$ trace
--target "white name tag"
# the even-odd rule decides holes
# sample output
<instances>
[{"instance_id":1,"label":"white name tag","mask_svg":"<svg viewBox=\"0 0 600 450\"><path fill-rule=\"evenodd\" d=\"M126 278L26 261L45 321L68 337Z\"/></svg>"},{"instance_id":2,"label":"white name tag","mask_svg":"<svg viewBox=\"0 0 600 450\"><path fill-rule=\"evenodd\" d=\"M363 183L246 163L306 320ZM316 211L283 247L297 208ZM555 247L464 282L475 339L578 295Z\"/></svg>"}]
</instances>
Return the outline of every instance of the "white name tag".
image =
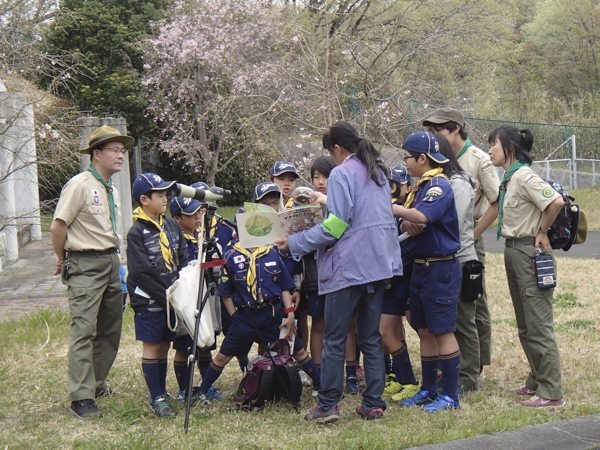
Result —
<instances>
[{"instance_id":1,"label":"white name tag","mask_svg":"<svg viewBox=\"0 0 600 450\"><path fill-rule=\"evenodd\" d=\"M265 263L266 268L267 267L276 266L277 264L277 262L276 261L273 261Z\"/></svg>"}]
</instances>

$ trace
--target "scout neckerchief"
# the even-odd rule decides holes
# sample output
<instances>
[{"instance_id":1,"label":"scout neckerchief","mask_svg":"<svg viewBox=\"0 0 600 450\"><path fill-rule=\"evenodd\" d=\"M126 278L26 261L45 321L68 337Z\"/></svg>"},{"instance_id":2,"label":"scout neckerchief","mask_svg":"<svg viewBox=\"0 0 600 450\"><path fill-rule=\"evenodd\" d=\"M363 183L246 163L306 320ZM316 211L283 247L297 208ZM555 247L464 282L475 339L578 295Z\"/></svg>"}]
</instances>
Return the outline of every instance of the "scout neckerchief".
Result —
<instances>
[{"instance_id":1,"label":"scout neckerchief","mask_svg":"<svg viewBox=\"0 0 600 450\"><path fill-rule=\"evenodd\" d=\"M427 171L423 175L418 181L416 186L408 195L404 205L405 208L410 208L414 200L415 196L419 189L422 184L424 184L437 177L442 177L447 180L446 176L442 174L443 170L442 168L438 168Z\"/></svg>"},{"instance_id":2,"label":"scout neckerchief","mask_svg":"<svg viewBox=\"0 0 600 450\"><path fill-rule=\"evenodd\" d=\"M290 196L287 201L284 205L285 210L286 209L290 209L294 207L294 202L292 197Z\"/></svg>"},{"instance_id":3,"label":"scout neckerchief","mask_svg":"<svg viewBox=\"0 0 600 450\"><path fill-rule=\"evenodd\" d=\"M141 219L150 222L156 226L160 233L160 238L159 240L161 252L164 260L166 269L170 272L176 264L174 258L172 245L166 232L165 231L164 226L166 226L166 222L163 214L159 214L159 223L153 220L145 213L140 206L133 211L133 218L136 220Z\"/></svg>"},{"instance_id":4,"label":"scout neckerchief","mask_svg":"<svg viewBox=\"0 0 600 450\"><path fill-rule=\"evenodd\" d=\"M467 138L465 144L456 156L457 161L468 149L471 145L469 138Z\"/></svg>"},{"instance_id":5,"label":"scout neckerchief","mask_svg":"<svg viewBox=\"0 0 600 450\"><path fill-rule=\"evenodd\" d=\"M91 163L88 169L88 171L106 188L108 195L110 212L110 216L113 230L114 237L117 237L117 230L116 215L115 202L114 200L112 178L110 178L108 184L104 179L97 171Z\"/></svg>"},{"instance_id":6,"label":"scout neckerchief","mask_svg":"<svg viewBox=\"0 0 600 450\"><path fill-rule=\"evenodd\" d=\"M186 240L187 240L188 244L188 249L189 247L189 243L194 244L194 247L192 247L194 255L195 255L195 259L198 259L198 241L197 237L200 229L202 228L200 226L196 231L195 229L194 235L189 235L187 232L183 231L183 235Z\"/></svg>"},{"instance_id":7,"label":"scout neckerchief","mask_svg":"<svg viewBox=\"0 0 600 450\"><path fill-rule=\"evenodd\" d=\"M238 241L233 248L243 255L248 259L247 286L248 291L252 296L258 303L257 286L257 275L256 260L261 257L265 255L270 251L272 247L264 246L256 248L252 253L249 250L242 248Z\"/></svg>"},{"instance_id":8,"label":"scout neckerchief","mask_svg":"<svg viewBox=\"0 0 600 450\"><path fill-rule=\"evenodd\" d=\"M498 219L497 236L497 240L499 240L501 236L502 217L503 207L503 202L505 197L506 187L509 180L516 171L522 167L530 165L517 160L516 160L505 174L501 182L500 187L498 201L499 212Z\"/></svg>"}]
</instances>

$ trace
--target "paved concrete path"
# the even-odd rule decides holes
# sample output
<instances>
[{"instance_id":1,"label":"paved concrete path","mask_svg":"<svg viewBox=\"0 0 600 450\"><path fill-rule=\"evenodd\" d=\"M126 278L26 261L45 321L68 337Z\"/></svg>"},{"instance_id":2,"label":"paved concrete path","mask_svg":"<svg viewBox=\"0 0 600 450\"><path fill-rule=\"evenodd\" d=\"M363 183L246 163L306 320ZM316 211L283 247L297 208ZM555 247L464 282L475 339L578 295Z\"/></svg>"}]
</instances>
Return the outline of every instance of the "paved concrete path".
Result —
<instances>
[{"instance_id":1,"label":"paved concrete path","mask_svg":"<svg viewBox=\"0 0 600 450\"><path fill-rule=\"evenodd\" d=\"M422 450L529 450L582 450L594 448L600 448L600 414L586 416L538 425L487 435L482 435L472 438L452 441L412 448Z\"/></svg>"}]
</instances>

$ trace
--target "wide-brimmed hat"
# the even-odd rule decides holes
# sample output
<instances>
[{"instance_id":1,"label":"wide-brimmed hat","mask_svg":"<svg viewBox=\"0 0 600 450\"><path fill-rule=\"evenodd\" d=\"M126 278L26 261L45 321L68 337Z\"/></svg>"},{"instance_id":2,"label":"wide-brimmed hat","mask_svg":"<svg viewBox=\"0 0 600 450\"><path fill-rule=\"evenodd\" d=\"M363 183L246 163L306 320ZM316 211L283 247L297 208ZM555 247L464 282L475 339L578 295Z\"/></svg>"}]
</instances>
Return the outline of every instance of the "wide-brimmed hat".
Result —
<instances>
[{"instance_id":1,"label":"wide-brimmed hat","mask_svg":"<svg viewBox=\"0 0 600 450\"><path fill-rule=\"evenodd\" d=\"M431 159L439 163L447 163L448 159L439 152L439 143L433 134L425 131L418 131L408 136L405 140L402 147L404 149L411 152L426 154Z\"/></svg>"},{"instance_id":2,"label":"wide-brimmed hat","mask_svg":"<svg viewBox=\"0 0 600 450\"><path fill-rule=\"evenodd\" d=\"M105 143L112 142L121 142L128 151L133 144L134 140L131 136L123 135L116 129L106 125L104 125L93 132L88 142L88 147L80 150L80 153L91 153L92 150Z\"/></svg>"},{"instance_id":3,"label":"wide-brimmed hat","mask_svg":"<svg viewBox=\"0 0 600 450\"><path fill-rule=\"evenodd\" d=\"M428 117L422 122L425 127L431 126L433 124L442 124L450 122L454 122L461 126L464 130L465 126L465 122L463 114L459 111L451 108L438 108Z\"/></svg>"}]
</instances>

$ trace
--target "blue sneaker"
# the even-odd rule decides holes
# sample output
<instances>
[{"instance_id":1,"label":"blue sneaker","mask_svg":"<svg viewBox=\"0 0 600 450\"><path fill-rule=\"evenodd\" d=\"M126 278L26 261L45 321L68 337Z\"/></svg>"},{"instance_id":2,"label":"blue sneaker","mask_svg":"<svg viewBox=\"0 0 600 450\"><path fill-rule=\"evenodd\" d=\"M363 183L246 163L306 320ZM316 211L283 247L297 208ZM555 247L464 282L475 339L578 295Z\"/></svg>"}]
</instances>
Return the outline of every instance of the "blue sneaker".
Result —
<instances>
[{"instance_id":1,"label":"blue sneaker","mask_svg":"<svg viewBox=\"0 0 600 450\"><path fill-rule=\"evenodd\" d=\"M459 400L454 400L450 397L442 394L436 399L432 402L423 406L423 410L431 412L435 412L443 410L454 409L459 407Z\"/></svg>"},{"instance_id":2,"label":"blue sneaker","mask_svg":"<svg viewBox=\"0 0 600 450\"><path fill-rule=\"evenodd\" d=\"M207 399L218 400L222 400L225 398L219 393L220 389L221 388L210 387L205 395Z\"/></svg>"},{"instance_id":3,"label":"blue sneaker","mask_svg":"<svg viewBox=\"0 0 600 450\"><path fill-rule=\"evenodd\" d=\"M357 377L350 376L346 378L346 388L348 393L351 394L355 394L362 393L362 389L360 386L359 381Z\"/></svg>"},{"instance_id":4,"label":"blue sneaker","mask_svg":"<svg viewBox=\"0 0 600 450\"><path fill-rule=\"evenodd\" d=\"M409 398L402 401L401 405L406 407L415 406L420 406L427 405L433 402L438 397L438 393L432 393L428 391L424 390L420 390L418 393Z\"/></svg>"}]
</instances>

